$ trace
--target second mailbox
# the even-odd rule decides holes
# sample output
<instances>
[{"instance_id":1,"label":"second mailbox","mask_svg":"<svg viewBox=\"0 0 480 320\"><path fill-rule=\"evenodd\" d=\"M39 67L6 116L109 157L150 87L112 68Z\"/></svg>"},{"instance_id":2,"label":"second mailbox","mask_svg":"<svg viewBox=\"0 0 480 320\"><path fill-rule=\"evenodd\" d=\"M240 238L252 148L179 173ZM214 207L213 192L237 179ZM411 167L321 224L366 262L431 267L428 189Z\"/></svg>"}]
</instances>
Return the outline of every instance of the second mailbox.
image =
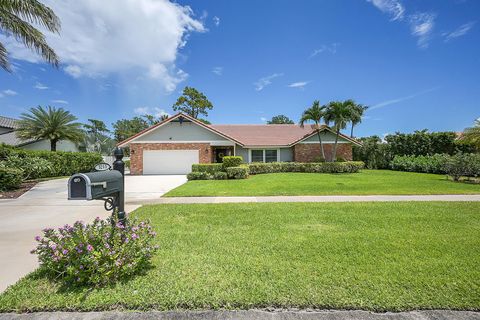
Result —
<instances>
[{"instance_id":1,"label":"second mailbox","mask_svg":"<svg viewBox=\"0 0 480 320\"><path fill-rule=\"evenodd\" d=\"M102 199L100 198L111 196L123 191L123 176L118 170L105 171L84 173L78 173L71 176L68 182L68 200L87 200Z\"/></svg>"}]
</instances>

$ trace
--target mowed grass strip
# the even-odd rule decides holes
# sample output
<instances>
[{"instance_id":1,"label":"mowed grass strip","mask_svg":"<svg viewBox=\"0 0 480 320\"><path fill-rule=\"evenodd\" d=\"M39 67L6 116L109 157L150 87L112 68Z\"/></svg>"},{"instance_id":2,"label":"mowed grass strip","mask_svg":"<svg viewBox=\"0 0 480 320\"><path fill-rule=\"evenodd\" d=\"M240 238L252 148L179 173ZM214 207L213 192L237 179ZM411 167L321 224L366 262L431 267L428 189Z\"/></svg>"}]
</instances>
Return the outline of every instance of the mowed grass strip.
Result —
<instances>
[{"instance_id":1,"label":"mowed grass strip","mask_svg":"<svg viewBox=\"0 0 480 320\"><path fill-rule=\"evenodd\" d=\"M418 309L447 309L480 310L480 203L429 202L401 203L274 203L167 205L145 206L136 211L135 215L143 219L151 219L158 233L157 242L162 247L154 259L154 267L145 274L111 287L98 289L90 288L63 291L55 284L36 273L29 275L0 296L0 311L84 310L134 309L138 310L207 309L245 309L266 307L340 309L360 309L382 311L394 311Z\"/></svg>"},{"instance_id":2,"label":"mowed grass strip","mask_svg":"<svg viewBox=\"0 0 480 320\"><path fill-rule=\"evenodd\" d=\"M282 173L251 175L248 179L240 180L211 180L191 181L167 193L166 197L217 196L268 196L291 195L417 195L440 194L480 194L480 184L448 181L445 175L403 172L386 170L363 170L359 173L347 174L292 173Z\"/></svg>"}]
</instances>

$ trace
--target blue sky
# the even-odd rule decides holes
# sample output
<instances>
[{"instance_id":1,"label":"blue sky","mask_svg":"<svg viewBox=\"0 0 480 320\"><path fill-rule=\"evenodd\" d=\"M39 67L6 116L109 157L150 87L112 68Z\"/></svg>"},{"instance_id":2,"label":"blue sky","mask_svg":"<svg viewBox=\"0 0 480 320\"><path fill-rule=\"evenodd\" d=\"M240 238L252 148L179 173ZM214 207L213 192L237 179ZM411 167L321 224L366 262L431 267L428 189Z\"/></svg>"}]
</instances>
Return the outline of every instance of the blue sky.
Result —
<instances>
[{"instance_id":1,"label":"blue sky","mask_svg":"<svg viewBox=\"0 0 480 320\"><path fill-rule=\"evenodd\" d=\"M179 1L175 3L157 0L62 1L44 0L62 19L61 35L46 35L63 62L59 69L51 68L5 34L0 39L7 46L14 62L14 73L0 72L0 115L15 117L30 107L48 104L68 109L82 121L91 118L104 120L109 125L117 119L132 117L143 112L172 114L171 106L185 86L192 86L205 93L215 106L208 119L215 123L261 123L277 114L285 114L297 122L302 111L316 99L323 103L351 98L371 107L355 133L360 136L421 129L458 131L472 124L480 114L480 0L433 0L411 1L404 0L284 1Z\"/></svg>"}]
</instances>

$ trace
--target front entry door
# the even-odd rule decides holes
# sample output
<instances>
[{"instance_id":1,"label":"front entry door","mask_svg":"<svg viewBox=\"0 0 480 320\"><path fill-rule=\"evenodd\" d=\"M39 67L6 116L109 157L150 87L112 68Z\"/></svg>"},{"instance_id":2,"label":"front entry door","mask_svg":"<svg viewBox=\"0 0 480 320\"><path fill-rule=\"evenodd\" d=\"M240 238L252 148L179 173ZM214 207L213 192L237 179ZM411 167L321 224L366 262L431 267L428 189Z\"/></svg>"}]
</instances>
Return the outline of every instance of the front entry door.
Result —
<instances>
[{"instance_id":1,"label":"front entry door","mask_svg":"<svg viewBox=\"0 0 480 320\"><path fill-rule=\"evenodd\" d=\"M227 149L225 148L217 148L215 151L215 162L218 163L222 163L223 161L223 157L227 155Z\"/></svg>"}]
</instances>

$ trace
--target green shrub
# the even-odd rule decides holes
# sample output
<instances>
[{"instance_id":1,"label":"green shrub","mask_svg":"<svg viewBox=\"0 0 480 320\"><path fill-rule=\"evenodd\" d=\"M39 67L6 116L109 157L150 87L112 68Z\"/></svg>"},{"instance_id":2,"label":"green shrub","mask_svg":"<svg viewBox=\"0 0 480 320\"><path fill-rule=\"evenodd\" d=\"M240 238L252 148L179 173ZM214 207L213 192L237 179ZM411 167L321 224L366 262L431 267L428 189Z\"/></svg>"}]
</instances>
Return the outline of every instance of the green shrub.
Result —
<instances>
[{"instance_id":1,"label":"green shrub","mask_svg":"<svg viewBox=\"0 0 480 320\"><path fill-rule=\"evenodd\" d=\"M223 168L225 169L231 167L236 167L240 166L243 162L243 158L240 156L224 156L222 160L223 162Z\"/></svg>"},{"instance_id":2,"label":"green shrub","mask_svg":"<svg viewBox=\"0 0 480 320\"><path fill-rule=\"evenodd\" d=\"M205 172L192 172L188 174L187 175L187 179L190 180L208 180L212 179L212 177L209 173Z\"/></svg>"},{"instance_id":3,"label":"green shrub","mask_svg":"<svg viewBox=\"0 0 480 320\"><path fill-rule=\"evenodd\" d=\"M96 164L103 162L101 155L97 153L77 152L69 152L57 151L55 152L47 151L25 150L4 145L0 145L0 160L4 160L12 156L17 156L22 159L31 158L41 158L51 162L51 173L46 176L40 176L37 178L42 178L54 176L67 176L79 172L88 172L93 170Z\"/></svg>"},{"instance_id":4,"label":"green shrub","mask_svg":"<svg viewBox=\"0 0 480 320\"><path fill-rule=\"evenodd\" d=\"M325 159L321 156L315 156L313 160L313 162L325 162Z\"/></svg>"},{"instance_id":5,"label":"green shrub","mask_svg":"<svg viewBox=\"0 0 480 320\"><path fill-rule=\"evenodd\" d=\"M125 226L118 223L114 220L102 220L98 218L91 224L85 224L79 221L72 226L67 225L57 230L49 228L43 230L43 237L38 236L34 237L38 243L37 247L30 253L38 255L41 269L53 279L61 281L68 285L80 285L97 286L110 284L136 274L145 270L149 267L151 258L157 247L152 245L152 241L155 236L155 232L149 224L144 222L137 223L134 219L130 219Z\"/></svg>"},{"instance_id":6,"label":"green shrub","mask_svg":"<svg viewBox=\"0 0 480 320\"><path fill-rule=\"evenodd\" d=\"M444 169L447 174L452 177L453 181L458 181L462 176L467 177L480 177L480 154L459 154L451 156L445 164Z\"/></svg>"},{"instance_id":7,"label":"green shrub","mask_svg":"<svg viewBox=\"0 0 480 320\"><path fill-rule=\"evenodd\" d=\"M244 179L248 178L249 174L249 170L248 166L239 166L235 167L230 167L226 168L226 172L229 179Z\"/></svg>"},{"instance_id":8,"label":"green shrub","mask_svg":"<svg viewBox=\"0 0 480 320\"><path fill-rule=\"evenodd\" d=\"M276 173L283 172L295 172L318 173L354 173L364 168L364 163L359 161L347 161L343 162L314 162L308 163L286 162L258 163L253 163L249 164L250 174Z\"/></svg>"},{"instance_id":9,"label":"green shrub","mask_svg":"<svg viewBox=\"0 0 480 320\"><path fill-rule=\"evenodd\" d=\"M215 172L219 172L223 170L223 166L222 163L214 163L210 164L193 164L192 167L192 172L205 172L210 174L214 174Z\"/></svg>"},{"instance_id":10,"label":"green shrub","mask_svg":"<svg viewBox=\"0 0 480 320\"><path fill-rule=\"evenodd\" d=\"M25 180L42 178L47 177L51 177L53 172L53 167L50 161L46 160L42 158L34 157L29 157L21 158L17 155L13 154L8 156L4 162L4 165L8 167L13 168L19 169L23 171L23 179Z\"/></svg>"},{"instance_id":11,"label":"green shrub","mask_svg":"<svg viewBox=\"0 0 480 320\"><path fill-rule=\"evenodd\" d=\"M0 164L0 191L2 191L16 189L21 185L23 178L23 171L19 169L12 168L6 167L2 164Z\"/></svg>"},{"instance_id":12,"label":"green shrub","mask_svg":"<svg viewBox=\"0 0 480 320\"><path fill-rule=\"evenodd\" d=\"M445 164L450 160L451 156L444 154L438 154L430 156L395 156L390 165L392 170L412 172L433 173L441 174L445 173Z\"/></svg>"},{"instance_id":13,"label":"green shrub","mask_svg":"<svg viewBox=\"0 0 480 320\"><path fill-rule=\"evenodd\" d=\"M131 164L130 160L126 160L124 161L125 165L126 168L130 168L130 164Z\"/></svg>"},{"instance_id":14,"label":"green shrub","mask_svg":"<svg viewBox=\"0 0 480 320\"><path fill-rule=\"evenodd\" d=\"M213 175L213 179L216 180L224 180L228 179L228 176L226 172L220 171L219 172L215 172Z\"/></svg>"}]
</instances>

